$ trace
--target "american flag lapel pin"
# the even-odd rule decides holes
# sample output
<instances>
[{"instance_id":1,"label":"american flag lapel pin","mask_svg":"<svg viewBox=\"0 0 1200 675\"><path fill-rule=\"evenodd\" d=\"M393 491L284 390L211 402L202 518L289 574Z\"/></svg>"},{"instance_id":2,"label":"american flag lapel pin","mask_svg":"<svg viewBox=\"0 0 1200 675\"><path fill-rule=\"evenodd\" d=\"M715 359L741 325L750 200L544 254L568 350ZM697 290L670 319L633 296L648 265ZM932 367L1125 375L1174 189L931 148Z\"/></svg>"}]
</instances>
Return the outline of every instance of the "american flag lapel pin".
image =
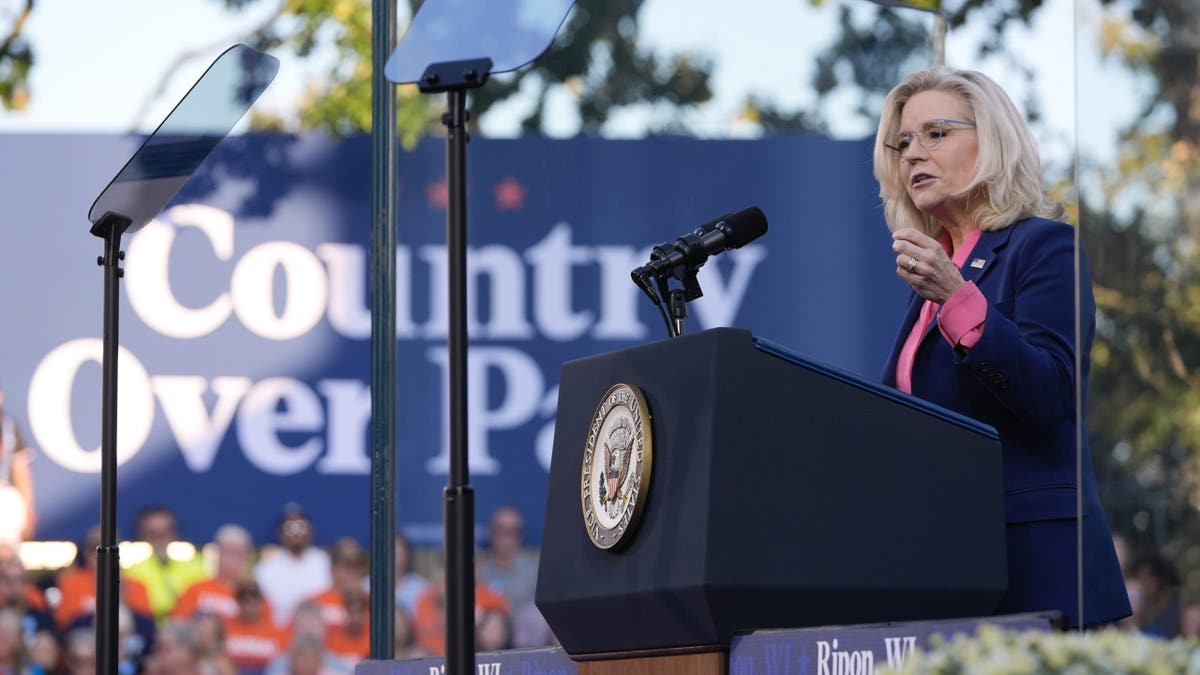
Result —
<instances>
[{"instance_id":1,"label":"american flag lapel pin","mask_svg":"<svg viewBox=\"0 0 1200 675\"><path fill-rule=\"evenodd\" d=\"M985 260L982 258L974 258L970 264L971 268L982 269L985 264Z\"/></svg>"}]
</instances>

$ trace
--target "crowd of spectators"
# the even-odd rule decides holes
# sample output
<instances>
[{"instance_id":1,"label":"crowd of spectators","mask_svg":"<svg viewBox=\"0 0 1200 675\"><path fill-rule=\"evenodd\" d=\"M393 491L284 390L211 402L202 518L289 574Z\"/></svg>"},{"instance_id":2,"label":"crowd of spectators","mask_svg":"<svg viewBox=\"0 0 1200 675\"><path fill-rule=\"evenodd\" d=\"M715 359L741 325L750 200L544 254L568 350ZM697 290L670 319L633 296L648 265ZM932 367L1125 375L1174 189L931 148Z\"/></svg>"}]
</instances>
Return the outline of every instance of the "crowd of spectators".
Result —
<instances>
[{"instance_id":1,"label":"crowd of spectators","mask_svg":"<svg viewBox=\"0 0 1200 675\"><path fill-rule=\"evenodd\" d=\"M149 545L150 555L121 571L118 632L120 673L318 675L349 673L370 651L368 553L360 542L345 537L324 548L316 545L313 521L300 508L288 507L277 524L276 541L257 548L249 532L235 523L220 527L214 535L207 564L199 552L188 558L171 549L179 534L175 516L168 508L152 507L138 514L137 538ZM24 569L15 544L0 543L0 672L22 675L95 673L96 649L94 629L98 528L91 529L80 546L75 564L39 576ZM476 648L480 651L551 645L553 638L533 603L538 558L523 547L521 515L507 506L492 514L486 546L477 555ZM408 540L398 532L395 553L395 658L440 655L445 647L444 585L436 554L429 555L425 569L418 569Z\"/></svg>"},{"instance_id":2,"label":"crowd of spectators","mask_svg":"<svg viewBox=\"0 0 1200 675\"><path fill-rule=\"evenodd\" d=\"M273 675L350 673L370 651L368 553L357 540L342 537L328 547L316 546L313 521L299 508L288 508L277 523L276 541L257 549L249 532L235 523L220 527L213 536L209 565L200 556L182 557L168 551L179 536L175 516L168 508L146 508L137 519L137 538L149 545L150 555L122 571L118 628L120 672L222 675L262 674ZM95 672L96 651L94 628L98 527L87 532L74 564L39 578L24 569L15 544L0 542L0 672L18 675L72 675ZM552 645L555 639L533 603L538 561L535 553L523 546L523 522L518 510L504 506L491 515L485 547L476 556L476 648L481 651ZM1134 557L1124 536L1113 537L1134 613L1121 627L1161 638L1200 637L1200 602L1186 599L1176 568L1159 554ZM395 658L441 655L445 648L444 582L440 558L428 554L424 569L419 571L408 539L398 532L395 547Z\"/></svg>"}]
</instances>

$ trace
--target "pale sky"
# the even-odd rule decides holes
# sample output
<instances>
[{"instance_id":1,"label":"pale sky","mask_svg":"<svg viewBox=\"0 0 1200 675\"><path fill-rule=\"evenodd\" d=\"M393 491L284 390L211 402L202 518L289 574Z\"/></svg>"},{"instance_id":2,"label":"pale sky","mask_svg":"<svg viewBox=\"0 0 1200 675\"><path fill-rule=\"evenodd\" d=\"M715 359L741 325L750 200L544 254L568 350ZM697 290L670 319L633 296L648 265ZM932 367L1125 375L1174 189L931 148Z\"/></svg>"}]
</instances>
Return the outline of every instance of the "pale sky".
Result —
<instances>
[{"instance_id":1,"label":"pale sky","mask_svg":"<svg viewBox=\"0 0 1200 675\"><path fill-rule=\"evenodd\" d=\"M36 49L31 103L27 111L0 114L0 132L125 132L134 127L143 106L179 54L196 49L202 55L183 66L142 117L139 130L150 131L216 55L277 6L268 0L252 4L250 11L230 12L220 0L39 0L26 30ZM766 92L787 105L809 105L815 95L809 87L812 57L830 41L840 3L828 0L816 9L805 0L743 0L735 5L717 0L647 0L639 20L642 43L664 53L690 52L715 55L716 100L688 119L702 136L738 135L731 122L748 92ZM1045 153L1068 156L1076 135L1076 110L1080 108L1079 136L1086 139L1113 138L1113 130L1133 112L1133 95L1110 97L1112 89L1133 91L1133 83L1116 67L1101 64L1094 52L1097 0L1049 0L1032 29L1012 28L1005 39L1027 62L1036 64L1038 94L1046 120L1039 130ZM1019 103L1023 96L1021 80L1003 60L976 61L975 48L982 31L971 25L948 36L947 62L955 66L983 69L1004 85ZM324 75L320 57L302 61L283 53L279 77L256 106L286 113L307 81ZM567 136L578 128L566 92L552 99L551 135ZM486 121L485 131L494 136L511 135L526 103L515 101ZM606 130L612 136L635 136L652 109L648 106L618 114ZM873 122L847 115L833 117L833 135L859 138L873 132ZM21 0L0 0L0 22L7 24ZM863 0L845 0L856 10L870 12L873 6ZM1081 84L1077 107L1075 79L1077 71ZM830 106L849 105L836 96Z\"/></svg>"}]
</instances>

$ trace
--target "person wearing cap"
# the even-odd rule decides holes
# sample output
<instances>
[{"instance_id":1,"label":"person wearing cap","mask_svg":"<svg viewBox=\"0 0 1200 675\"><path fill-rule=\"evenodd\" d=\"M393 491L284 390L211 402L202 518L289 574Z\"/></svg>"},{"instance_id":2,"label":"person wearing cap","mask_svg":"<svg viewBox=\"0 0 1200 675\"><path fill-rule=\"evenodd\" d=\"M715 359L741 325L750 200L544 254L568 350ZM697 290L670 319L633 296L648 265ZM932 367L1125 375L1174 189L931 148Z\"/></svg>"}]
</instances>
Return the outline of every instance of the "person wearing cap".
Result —
<instances>
[{"instance_id":1,"label":"person wearing cap","mask_svg":"<svg viewBox=\"0 0 1200 675\"><path fill-rule=\"evenodd\" d=\"M255 568L254 575L265 597L272 608L273 618L277 626L286 626L290 624L293 611L299 603L327 589L331 585L330 559L327 553L314 545L315 533L312 520L296 505L288 505L277 526L278 548L269 555L265 550L262 558Z\"/></svg>"}]
</instances>

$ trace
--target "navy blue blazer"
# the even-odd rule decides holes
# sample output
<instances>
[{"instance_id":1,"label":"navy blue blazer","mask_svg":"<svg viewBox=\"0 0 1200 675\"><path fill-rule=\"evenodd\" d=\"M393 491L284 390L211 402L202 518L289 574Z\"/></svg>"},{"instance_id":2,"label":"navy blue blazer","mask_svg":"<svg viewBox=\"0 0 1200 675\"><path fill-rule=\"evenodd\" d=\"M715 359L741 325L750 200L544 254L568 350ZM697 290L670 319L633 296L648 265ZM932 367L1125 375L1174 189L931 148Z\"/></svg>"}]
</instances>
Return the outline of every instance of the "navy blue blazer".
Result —
<instances>
[{"instance_id":1,"label":"navy blue blazer","mask_svg":"<svg viewBox=\"0 0 1200 675\"><path fill-rule=\"evenodd\" d=\"M952 347L932 322L915 355L912 377L914 395L989 424L999 431L1003 458L1008 547L1009 590L999 612L1063 610L1073 626L1078 624L1076 581L1076 486L1075 251L1073 227L1041 218L1027 218L999 231L983 232L961 270L965 280L974 282L989 303L982 336L968 353ZM1083 441L1084 602L1085 626L1115 620L1131 613L1126 590L1100 503L1085 434ZM1095 325L1095 308L1086 260L1081 249L1079 285L1082 390L1086 395ZM894 386L898 354L916 322L924 299L914 292L883 374L883 383Z\"/></svg>"}]
</instances>

